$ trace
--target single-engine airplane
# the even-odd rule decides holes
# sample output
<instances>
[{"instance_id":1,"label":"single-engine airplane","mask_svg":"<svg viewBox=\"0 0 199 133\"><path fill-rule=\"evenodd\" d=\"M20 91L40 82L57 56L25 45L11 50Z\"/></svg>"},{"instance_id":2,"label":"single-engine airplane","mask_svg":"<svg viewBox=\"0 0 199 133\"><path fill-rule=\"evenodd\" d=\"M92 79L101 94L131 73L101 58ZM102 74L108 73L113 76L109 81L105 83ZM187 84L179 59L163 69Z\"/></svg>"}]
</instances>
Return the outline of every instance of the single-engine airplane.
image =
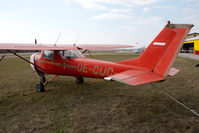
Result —
<instances>
[{"instance_id":1,"label":"single-engine airplane","mask_svg":"<svg viewBox=\"0 0 199 133\"><path fill-rule=\"evenodd\" d=\"M22 44L0 43L0 50L7 50L17 56L28 62L31 66L33 70L37 72L40 77L40 82L36 84L36 88L38 92L44 92L44 87L48 81L46 81L45 74L51 74L55 75L51 80L55 78L59 75L72 76L76 77L76 83L82 84L84 81L83 77L98 78L102 78L108 80L112 80L117 81L131 85L138 85L152 82L161 81L165 79L167 75L174 75L179 71L172 67L175 59L186 37L193 25L189 24L174 24L168 23L151 43L143 53L139 57L132 59L118 62L114 63L113 62L103 61L87 58L84 57L83 53L90 49L101 49L120 48L124 48L129 46L99 46L83 45L78 47L73 45L69 46L48 45L36 44ZM30 62L16 53L12 50L41 50L41 53L35 53L30 56Z\"/></svg>"}]
</instances>

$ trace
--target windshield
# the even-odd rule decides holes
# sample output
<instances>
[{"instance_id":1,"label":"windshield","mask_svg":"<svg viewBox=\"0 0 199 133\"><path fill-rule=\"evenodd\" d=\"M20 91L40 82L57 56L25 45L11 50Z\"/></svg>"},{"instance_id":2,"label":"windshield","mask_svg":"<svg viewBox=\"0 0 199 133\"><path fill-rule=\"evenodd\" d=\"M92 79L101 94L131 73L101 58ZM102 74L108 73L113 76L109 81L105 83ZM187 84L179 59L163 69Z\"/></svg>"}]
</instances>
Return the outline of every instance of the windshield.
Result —
<instances>
[{"instance_id":1,"label":"windshield","mask_svg":"<svg viewBox=\"0 0 199 133\"><path fill-rule=\"evenodd\" d=\"M76 50L62 50L64 51L59 51L59 53L63 60L64 59L75 58L80 57L84 57L84 56L80 51Z\"/></svg>"},{"instance_id":2,"label":"windshield","mask_svg":"<svg viewBox=\"0 0 199 133\"><path fill-rule=\"evenodd\" d=\"M50 50L44 50L43 53L43 57L47 59L54 59L54 51Z\"/></svg>"}]
</instances>

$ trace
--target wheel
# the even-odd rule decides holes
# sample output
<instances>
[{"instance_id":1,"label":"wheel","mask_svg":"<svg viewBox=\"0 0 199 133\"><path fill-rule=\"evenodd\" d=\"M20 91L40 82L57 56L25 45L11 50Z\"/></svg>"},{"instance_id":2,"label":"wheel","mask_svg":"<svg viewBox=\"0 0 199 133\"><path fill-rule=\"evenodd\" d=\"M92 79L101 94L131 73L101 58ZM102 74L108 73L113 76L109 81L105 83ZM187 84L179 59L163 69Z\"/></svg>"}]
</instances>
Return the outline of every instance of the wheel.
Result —
<instances>
[{"instance_id":1,"label":"wheel","mask_svg":"<svg viewBox=\"0 0 199 133\"><path fill-rule=\"evenodd\" d=\"M36 88L37 92L44 92L45 91L44 86L42 82L38 82L36 85Z\"/></svg>"},{"instance_id":2,"label":"wheel","mask_svg":"<svg viewBox=\"0 0 199 133\"><path fill-rule=\"evenodd\" d=\"M84 82L84 81L83 77L76 77L76 83L79 84L83 84Z\"/></svg>"},{"instance_id":3,"label":"wheel","mask_svg":"<svg viewBox=\"0 0 199 133\"><path fill-rule=\"evenodd\" d=\"M46 80L45 76L43 76L40 78L40 82L45 83L46 81Z\"/></svg>"}]
</instances>

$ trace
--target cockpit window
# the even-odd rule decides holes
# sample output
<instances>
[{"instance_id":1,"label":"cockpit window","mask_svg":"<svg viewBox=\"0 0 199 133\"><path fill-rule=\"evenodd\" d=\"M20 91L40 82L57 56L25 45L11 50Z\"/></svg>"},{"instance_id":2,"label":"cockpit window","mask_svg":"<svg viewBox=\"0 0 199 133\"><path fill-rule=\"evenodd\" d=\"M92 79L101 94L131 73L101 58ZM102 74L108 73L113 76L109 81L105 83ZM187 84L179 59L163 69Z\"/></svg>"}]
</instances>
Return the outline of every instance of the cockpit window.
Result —
<instances>
[{"instance_id":1,"label":"cockpit window","mask_svg":"<svg viewBox=\"0 0 199 133\"><path fill-rule=\"evenodd\" d=\"M54 59L54 51L50 50L44 50L43 54L44 52L43 56L44 58L49 59Z\"/></svg>"},{"instance_id":2,"label":"cockpit window","mask_svg":"<svg viewBox=\"0 0 199 133\"><path fill-rule=\"evenodd\" d=\"M81 57L85 57L83 55L76 50L62 50L64 51L59 51L59 53L63 60L64 59L74 58Z\"/></svg>"}]
</instances>

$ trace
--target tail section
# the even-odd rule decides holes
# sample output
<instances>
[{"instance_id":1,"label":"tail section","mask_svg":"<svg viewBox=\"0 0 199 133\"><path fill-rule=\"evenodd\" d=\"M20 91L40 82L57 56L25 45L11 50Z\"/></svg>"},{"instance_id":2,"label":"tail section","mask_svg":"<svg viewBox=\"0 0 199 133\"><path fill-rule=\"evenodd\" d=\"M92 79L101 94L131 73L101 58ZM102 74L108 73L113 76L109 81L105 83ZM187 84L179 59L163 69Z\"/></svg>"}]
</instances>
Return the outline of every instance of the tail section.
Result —
<instances>
[{"instance_id":1,"label":"tail section","mask_svg":"<svg viewBox=\"0 0 199 133\"><path fill-rule=\"evenodd\" d=\"M104 78L107 80L113 80L117 81L131 85L138 85L153 82L164 80L167 75L175 75L178 71L177 69L171 69L172 66L179 50L180 50L185 38L190 30L193 26L194 25L184 24L167 24L164 28L143 53L137 58L120 62L117 63L121 64L137 66L137 69L132 69ZM169 74L170 68L171 72Z\"/></svg>"},{"instance_id":2,"label":"tail section","mask_svg":"<svg viewBox=\"0 0 199 133\"><path fill-rule=\"evenodd\" d=\"M172 66L177 55L186 37L193 25L185 24L167 24L154 40L151 43L147 48L138 58L120 62L118 62L119 64L134 65L138 66L157 74L160 76L165 78L167 75Z\"/></svg>"}]
</instances>

